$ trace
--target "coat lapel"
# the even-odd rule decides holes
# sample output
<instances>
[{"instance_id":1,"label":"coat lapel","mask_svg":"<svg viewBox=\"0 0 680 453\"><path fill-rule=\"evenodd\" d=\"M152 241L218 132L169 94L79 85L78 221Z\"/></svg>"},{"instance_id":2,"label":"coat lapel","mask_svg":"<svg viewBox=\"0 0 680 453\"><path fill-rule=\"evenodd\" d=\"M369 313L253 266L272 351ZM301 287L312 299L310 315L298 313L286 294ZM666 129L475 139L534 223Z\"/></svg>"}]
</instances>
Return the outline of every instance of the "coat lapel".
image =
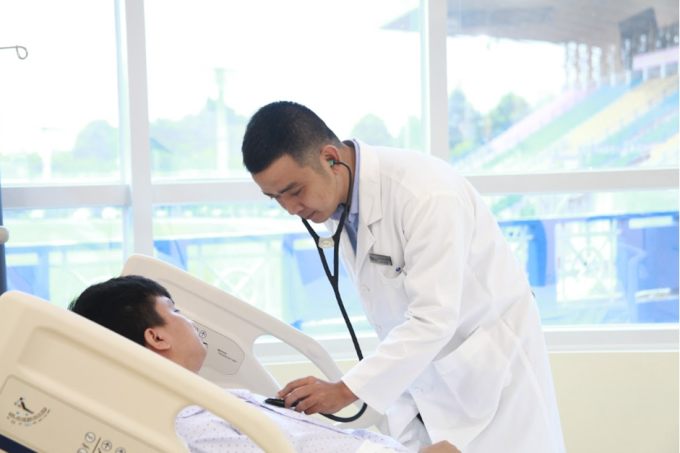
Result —
<instances>
[{"instance_id":1,"label":"coat lapel","mask_svg":"<svg viewBox=\"0 0 680 453\"><path fill-rule=\"evenodd\" d=\"M359 219L357 236L357 250L355 260L355 275L359 275L367 257L369 251L375 242L375 239L369 227L382 218L380 177L378 156L375 150L371 147L357 140L360 147L359 201Z\"/></svg>"}]
</instances>

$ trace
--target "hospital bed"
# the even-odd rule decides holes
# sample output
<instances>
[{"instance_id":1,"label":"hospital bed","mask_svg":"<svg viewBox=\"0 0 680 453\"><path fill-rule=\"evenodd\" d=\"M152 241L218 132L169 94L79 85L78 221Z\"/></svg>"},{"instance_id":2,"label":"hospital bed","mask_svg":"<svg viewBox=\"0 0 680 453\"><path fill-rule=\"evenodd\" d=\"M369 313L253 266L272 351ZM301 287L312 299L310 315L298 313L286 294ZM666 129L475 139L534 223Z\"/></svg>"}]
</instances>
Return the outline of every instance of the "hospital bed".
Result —
<instances>
[{"instance_id":1,"label":"hospital bed","mask_svg":"<svg viewBox=\"0 0 680 453\"><path fill-rule=\"evenodd\" d=\"M146 349L88 320L36 297L16 291L10 291L0 296L0 450L9 453L133 453L188 452L187 447L174 432L175 417L181 409L191 405L198 405L226 420L243 432L267 452L295 452L286 437L270 419L256 409L189 371Z\"/></svg>"},{"instance_id":2,"label":"hospital bed","mask_svg":"<svg viewBox=\"0 0 680 453\"><path fill-rule=\"evenodd\" d=\"M320 361L331 379L340 376L340 372L318 343L223 292L171 266L146 257L134 256L127 262L123 274L140 274L160 281L205 332L208 351L222 350L210 360L229 359L231 368L206 364L201 374L216 382L217 386L106 329L35 297L11 290L0 297L0 451L11 453L106 453L187 452L187 448L174 433L174 417L184 406L199 405L227 420L259 444L266 452L293 452L281 431L259 412L224 391L219 387L246 387L269 396L279 388L277 383L255 359L252 350L255 337L268 331L295 344L311 360ZM551 352L550 359L567 449L571 453L631 453L641 451L672 453L680 451L680 383L680 350L659 351ZM290 365L301 375L310 374L310 364ZM259 377L249 380L249 373Z\"/></svg>"},{"instance_id":3,"label":"hospital bed","mask_svg":"<svg viewBox=\"0 0 680 453\"><path fill-rule=\"evenodd\" d=\"M198 405L229 422L249 437L265 451L287 453L294 451L284 435L272 421L253 407L222 391L221 387L244 388L266 395L274 395L280 386L253 355L253 344L259 336L269 334L293 346L315 363L333 381L343 374L321 345L295 329L222 291L170 265L148 257L133 255L124 266L123 275L137 274L156 280L165 286L186 315L192 318L208 349L208 356L200 374L214 384L88 320L36 297L13 290L0 296L0 451L11 453L95 453L186 452L188 448L174 432L175 417L181 409L191 405ZM369 426L380 422L383 416L368 410L354 426Z\"/></svg>"},{"instance_id":4,"label":"hospital bed","mask_svg":"<svg viewBox=\"0 0 680 453\"><path fill-rule=\"evenodd\" d=\"M257 339L268 334L293 347L315 364L330 381L338 381L344 374L327 351L315 340L293 327L224 291L174 266L154 258L142 255L132 255L123 268L122 275L140 275L156 281L166 288L183 314L192 320L208 349L207 357L199 374L222 388L245 388L255 393L273 397L281 387L278 383L257 359L254 352L254 346ZM359 419L353 422L339 424L343 428L367 428L375 425L382 431L387 431L383 422L384 417L369 407ZM361 408L362 402L355 402L357 412Z\"/></svg>"}]
</instances>

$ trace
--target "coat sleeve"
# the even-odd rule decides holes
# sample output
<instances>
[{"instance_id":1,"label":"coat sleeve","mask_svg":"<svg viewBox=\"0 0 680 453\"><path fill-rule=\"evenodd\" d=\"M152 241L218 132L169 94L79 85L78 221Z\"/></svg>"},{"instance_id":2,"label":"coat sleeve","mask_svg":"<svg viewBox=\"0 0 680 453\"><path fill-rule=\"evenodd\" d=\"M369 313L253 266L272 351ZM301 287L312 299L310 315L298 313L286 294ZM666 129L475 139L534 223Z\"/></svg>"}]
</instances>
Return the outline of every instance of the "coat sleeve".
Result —
<instances>
[{"instance_id":1,"label":"coat sleeve","mask_svg":"<svg viewBox=\"0 0 680 453\"><path fill-rule=\"evenodd\" d=\"M404 322L392 329L373 354L359 363L342 378L343 382L362 400L381 413L385 412L422 372L444 346L452 339L458 323L465 268L474 230L475 220L473 208L454 192L434 192L423 198L410 213L406 213L402 221L405 241L404 252L405 273L404 284L408 305Z\"/></svg>"}]
</instances>

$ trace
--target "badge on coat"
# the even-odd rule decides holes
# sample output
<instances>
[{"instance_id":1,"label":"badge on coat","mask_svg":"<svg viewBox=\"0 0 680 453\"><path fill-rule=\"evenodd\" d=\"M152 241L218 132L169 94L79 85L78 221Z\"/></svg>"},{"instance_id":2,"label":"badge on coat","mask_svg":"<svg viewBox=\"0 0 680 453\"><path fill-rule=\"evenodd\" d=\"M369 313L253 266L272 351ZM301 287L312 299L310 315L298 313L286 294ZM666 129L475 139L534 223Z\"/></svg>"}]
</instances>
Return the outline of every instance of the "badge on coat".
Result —
<instances>
[{"instance_id":1,"label":"badge on coat","mask_svg":"<svg viewBox=\"0 0 680 453\"><path fill-rule=\"evenodd\" d=\"M392 261L390 256L381 255L377 254L369 253L370 262L377 264L392 266Z\"/></svg>"}]
</instances>

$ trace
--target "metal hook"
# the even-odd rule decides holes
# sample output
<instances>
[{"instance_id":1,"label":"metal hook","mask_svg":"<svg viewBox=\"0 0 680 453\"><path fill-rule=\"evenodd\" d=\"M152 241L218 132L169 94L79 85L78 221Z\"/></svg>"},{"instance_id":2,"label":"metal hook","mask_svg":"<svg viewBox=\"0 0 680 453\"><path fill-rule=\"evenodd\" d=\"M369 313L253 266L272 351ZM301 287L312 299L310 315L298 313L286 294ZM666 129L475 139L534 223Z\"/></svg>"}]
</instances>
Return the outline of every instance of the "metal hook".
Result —
<instances>
[{"instance_id":1,"label":"metal hook","mask_svg":"<svg viewBox=\"0 0 680 453\"><path fill-rule=\"evenodd\" d=\"M28 54L28 52L26 48L22 46L16 46L4 47L0 47L0 50L7 49L15 49L17 54L17 57L22 60L27 58ZM23 57L21 52L20 51L21 48L23 51Z\"/></svg>"}]
</instances>

